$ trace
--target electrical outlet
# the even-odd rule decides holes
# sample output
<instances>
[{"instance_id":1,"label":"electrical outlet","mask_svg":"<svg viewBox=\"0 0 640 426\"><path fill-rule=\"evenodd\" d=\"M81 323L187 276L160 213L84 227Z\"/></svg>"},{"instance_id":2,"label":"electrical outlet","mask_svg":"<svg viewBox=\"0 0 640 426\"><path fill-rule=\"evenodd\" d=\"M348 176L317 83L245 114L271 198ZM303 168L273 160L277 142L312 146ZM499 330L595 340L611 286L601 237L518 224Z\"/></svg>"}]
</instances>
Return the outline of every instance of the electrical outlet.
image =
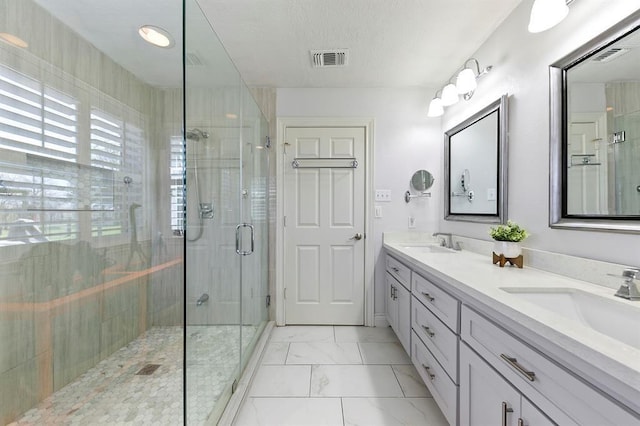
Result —
<instances>
[{"instance_id":1,"label":"electrical outlet","mask_svg":"<svg viewBox=\"0 0 640 426\"><path fill-rule=\"evenodd\" d=\"M378 202L390 202L391 200L391 190L385 190L379 189L375 191L375 201Z\"/></svg>"},{"instance_id":2,"label":"electrical outlet","mask_svg":"<svg viewBox=\"0 0 640 426\"><path fill-rule=\"evenodd\" d=\"M375 206L375 210L374 214L375 218L382 218L383 216L382 210L382 206Z\"/></svg>"},{"instance_id":3,"label":"electrical outlet","mask_svg":"<svg viewBox=\"0 0 640 426\"><path fill-rule=\"evenodd\" d=\"M416 225L415 221L415 217L409 216L408 219L408 228L411 229L415 228Z\"/></svg>"},{"instance_id":4,"label":"electrical outlet","mask_svg":"<svg viewBox=\"0 0 640 426\"><path fill-rule=\"evenodd\" d=\"M488 188L487 191L487 201L495 201L497 197L496 190L495 188Z\"/></svg>"}]
</instances>

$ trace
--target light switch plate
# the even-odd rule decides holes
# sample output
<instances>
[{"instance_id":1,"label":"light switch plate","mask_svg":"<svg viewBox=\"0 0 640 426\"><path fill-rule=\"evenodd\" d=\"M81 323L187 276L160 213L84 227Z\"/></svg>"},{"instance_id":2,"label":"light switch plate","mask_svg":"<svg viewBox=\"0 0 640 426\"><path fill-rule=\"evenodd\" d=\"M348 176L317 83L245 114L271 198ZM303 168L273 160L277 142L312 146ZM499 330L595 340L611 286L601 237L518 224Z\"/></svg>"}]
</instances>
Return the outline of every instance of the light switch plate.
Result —
<instances>
[{"instance_id":1,"label":"light switch plate","mask_svg":"<svg viewBox=\"0 0 640 426\"><path fill-rule=\"evenodd\" d=\"M494 188L488 188L487 191L487 201L495 201L497 196L496 193L496 189Z\"/></svg>"},{"instance_id":2,"label":"light switch plate","mask_svg":"<svg viewBox=\"0 0 640 426\"><path fill-rule=\"evenodd\" d=\"M382 210L382 206L375 206L375 213L374 211L375 218L381 218L383 217Z\"/></svg>"},{"instance_id":3,"label":"light switch plate","mask_svg":"<svg viewBox=\"0 0 640 426\"><path fill-rule=\"evenodd\" d=\"M391 200L391 190L377 189L375 192L375 201L378 202L390 202Z\"/></svg>"}]
</instances>

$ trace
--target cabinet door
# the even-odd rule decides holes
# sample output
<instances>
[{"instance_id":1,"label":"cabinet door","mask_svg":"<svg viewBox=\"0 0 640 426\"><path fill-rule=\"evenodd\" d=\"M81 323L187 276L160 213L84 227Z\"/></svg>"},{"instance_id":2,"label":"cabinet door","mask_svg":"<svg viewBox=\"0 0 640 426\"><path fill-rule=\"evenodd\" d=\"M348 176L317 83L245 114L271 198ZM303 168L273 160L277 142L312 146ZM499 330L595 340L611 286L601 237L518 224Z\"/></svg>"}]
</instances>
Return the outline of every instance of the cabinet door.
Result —
<instances>
[{"instance_id":1,"label":"cabinet door","mask_svg":"<svg viewBox=\"0 0 640 426\"><path fill-rule=\"evenodd\" d=\"M386 275L386 303L387 319L389 323L393 330L397 333L398 304L396 300L396 295L398 284L396 284L395 280L388 272Z\"/></svg>"},{"instance_id":2,"label":"cabinet door","mask_svg":"<svg viewBox=\"0 0 640 426\"><path fill-rule=\"evenodd\" d=\"M517 426L520 407L520 394L482 359L464 344L460 344L460 424L471 426L502 425Z\"/></svg>"},{"instance_id":3,"label":"cabinet door","mask_svg":"<svg viewBox=\"0 0 640 426\"><path fill-rule=\"evenodd\" d=\"M522 396L521 403L521 410L520 417L522 426L554 426L557 424L550 420L536 407L528 400Z\"/></svg>"},{"instance_id":4,"label":"cabinet door","mask_svg":"<svg viewBox=\"0 0 640 426\"><path fill-rule=\"evenodd\" d=\"M411 295L409 291L399 284L396 291L397 324L397 328L396 332L398 337L406 352L409 354L411 353L411 345L410 341L411 337Z\"/></svg>"}]
</instances>

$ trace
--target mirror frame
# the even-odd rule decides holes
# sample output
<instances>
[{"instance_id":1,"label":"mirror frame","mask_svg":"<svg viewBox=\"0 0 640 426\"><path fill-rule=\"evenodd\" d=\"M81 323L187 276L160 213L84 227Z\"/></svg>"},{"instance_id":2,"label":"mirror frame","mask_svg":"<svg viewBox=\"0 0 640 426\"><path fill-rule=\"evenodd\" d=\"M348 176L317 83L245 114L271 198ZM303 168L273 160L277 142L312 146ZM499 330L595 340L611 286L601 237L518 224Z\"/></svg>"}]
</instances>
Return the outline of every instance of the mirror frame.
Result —
<instances>
[{"instance_id":1,"label":"mirror frame","mask_svg":"<svg viewBox=\"0 0 640 426\"><path fill-rule=\"evenodd\" d=\"M551 228L600 231L632 233L640 233L640 220L633 218L627 218L610 216L596 217L569 217L566 213L566 199L564 195L566 188L567 170L564 166L566 162L567 119L568 111L566 91L567 70L573 66L585 60L592 55L630 33L640 28L640 11L636 11L609 29L549 66L550 96L550 141L549 224Z\"/></svg>"},{"instance_id":2,"label":"mirror frame","mask_svg":"<svg viewBox=\"0 0 640 426\"><path fill-rule=\"evenodd\" d=\"M507 223L508 193L508 94L504 94L498 99L451 129L445 132L444 145L445 150L444 191L444 219L452 221L463 221L481 223ZM455 134L468 127L497 110L498 112L497 171L497 214L450 213L451 201L450 160L451 151L450 146L450 140Z\"/></svg>"}]
</instances>

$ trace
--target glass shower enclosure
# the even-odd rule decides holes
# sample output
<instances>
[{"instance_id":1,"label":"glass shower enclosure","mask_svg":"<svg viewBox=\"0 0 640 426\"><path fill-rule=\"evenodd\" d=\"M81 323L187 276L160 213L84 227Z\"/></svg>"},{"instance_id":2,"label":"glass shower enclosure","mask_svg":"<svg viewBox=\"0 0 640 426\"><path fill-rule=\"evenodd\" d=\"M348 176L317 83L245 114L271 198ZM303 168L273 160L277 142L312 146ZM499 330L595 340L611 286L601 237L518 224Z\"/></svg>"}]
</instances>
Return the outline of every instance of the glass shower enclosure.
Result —
<instances>
[{"instance_id":1,"label":"glass shower enclosure","mask_svg":"<svg viewBox=\"0 0 640 426\"><path fill-rule=\"evenodd\" d=\"M268 204L267 195L268 161L268 124L196 1L187 0L185 4L185 88L184 95L186 134L186 313L186 394L188 423L199 424L205 417L211 420L219 416L233 391L267 319ZM206 401L217 401L212 411Z\"/></svg>"},{"instance_id":2,"label":"glass shower enclosure","mask_svg":"<svg viewBox=\"0 0 640 426\"><path fill-rule=\"evenodd\" d=\"M195 0L117 0L106 2L71 2L67 0L0 0L0 425L16 424L217 424L267 322L268 163L267 122ZM152 46L139 36L139 28L150 24L170 38L165 47Z\"/></svg>"}]
</instances>

